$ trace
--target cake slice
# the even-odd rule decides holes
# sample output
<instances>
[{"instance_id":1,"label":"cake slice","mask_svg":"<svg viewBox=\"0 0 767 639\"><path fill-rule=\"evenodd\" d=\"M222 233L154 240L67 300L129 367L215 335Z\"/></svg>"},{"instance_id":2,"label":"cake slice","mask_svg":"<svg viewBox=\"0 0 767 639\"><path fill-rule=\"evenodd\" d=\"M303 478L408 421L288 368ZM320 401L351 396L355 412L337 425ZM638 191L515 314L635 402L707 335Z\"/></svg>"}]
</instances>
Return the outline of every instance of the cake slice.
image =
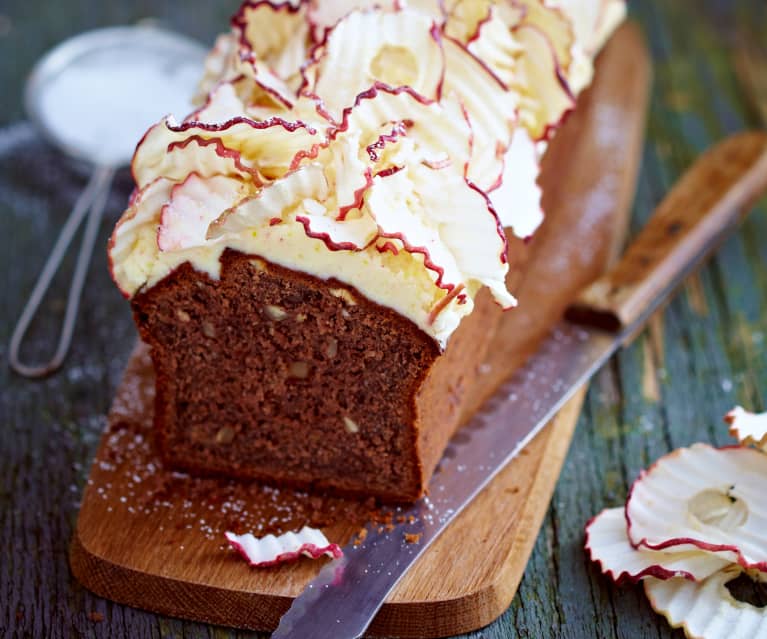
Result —
<instances>
[{"instance_id":1,"label":"cake slice","mask_svg":"<svg viewBox=\"0 0 767 639\"><path fill-rule=\"evenodd\" d=\"M233 33L219 39L206 67L204 104L180 123L169 117L149 130L139 145L132 166L137 188L109 243L112 276L130 302L141 337L150 346L157 379L155 425L165 460L179 468L409 502L422 495L448 440L458 426L463 404L503 311L516 303L507 288L524 262L525 242L542 220L536 174L547 140L573 104L574 93L566 79L590 64L565 11L529 0L516 4L473 2L391 4L370 9L300 2L245 2L233 20Z\"/></svg>"}]
</instances>

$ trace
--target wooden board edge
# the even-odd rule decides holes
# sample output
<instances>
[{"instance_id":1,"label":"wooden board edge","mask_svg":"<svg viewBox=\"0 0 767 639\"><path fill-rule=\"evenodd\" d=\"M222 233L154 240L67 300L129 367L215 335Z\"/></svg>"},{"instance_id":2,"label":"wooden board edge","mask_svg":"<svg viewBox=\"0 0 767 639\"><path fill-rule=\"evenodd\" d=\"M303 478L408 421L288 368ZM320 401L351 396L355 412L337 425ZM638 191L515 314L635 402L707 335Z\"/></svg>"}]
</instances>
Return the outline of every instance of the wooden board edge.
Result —
<instances>
[{"instance_id":1,"label":"wooden board edge","mask_svg":"<svg viewBox=\"0 0 767 639\"><path fill-rule=\"evenodd\" d=\"M85 588L99 596L129 606L173 617L224 626L231 626L232 611L236 610L240 616L245 609L250 614L236 627L256 631L271 631L276 627L282 614L289 608L293 598L225 589L150 574L117 564L90 551L80 538L79 531L75 531L69 549L69 564L73 575ZM190 601L195 613L190 616ZM265 598L270 604L264 605Z\"/></svg>"}]
</instances>

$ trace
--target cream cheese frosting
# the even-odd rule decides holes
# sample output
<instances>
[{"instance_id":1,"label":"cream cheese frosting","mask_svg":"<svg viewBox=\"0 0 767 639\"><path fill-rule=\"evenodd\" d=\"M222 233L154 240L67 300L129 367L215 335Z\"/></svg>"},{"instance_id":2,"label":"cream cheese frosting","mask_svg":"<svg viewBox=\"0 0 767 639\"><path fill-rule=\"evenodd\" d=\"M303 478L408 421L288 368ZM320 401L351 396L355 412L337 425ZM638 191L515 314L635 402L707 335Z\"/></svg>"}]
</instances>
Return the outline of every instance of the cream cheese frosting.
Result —
<instances>
[{"instance_id":1,"label":"cream cheese frosting","mask_svg":"<svg viewBox=\"0 0 767 639\"><path fill-rule=\"evenodd\" d=\"M504 283L507 267L504 226L523 238L532 234L542 218L537 177L541 150L573 103L576 91L567 83L587 71L601 42L617 22L614 2L603 1L604 11L577 13L586 0L560 0L556 8L540 0L505 2L450 0L307 2L246 1L232 20L233 32L219 38L207 62L203 82L206 98L200 108L180 123L170 117L151 128L137 147L132 167L137 189L110 240L109 254L114 279L127 297L148 289L185 262L217 279L221 255L228 247L324 279L334 278L350 285L366 297L409 318L443 347L464 316L472 311L475 294L485 285L504 308L516 304Z\"/></svg>"}]
</instances>

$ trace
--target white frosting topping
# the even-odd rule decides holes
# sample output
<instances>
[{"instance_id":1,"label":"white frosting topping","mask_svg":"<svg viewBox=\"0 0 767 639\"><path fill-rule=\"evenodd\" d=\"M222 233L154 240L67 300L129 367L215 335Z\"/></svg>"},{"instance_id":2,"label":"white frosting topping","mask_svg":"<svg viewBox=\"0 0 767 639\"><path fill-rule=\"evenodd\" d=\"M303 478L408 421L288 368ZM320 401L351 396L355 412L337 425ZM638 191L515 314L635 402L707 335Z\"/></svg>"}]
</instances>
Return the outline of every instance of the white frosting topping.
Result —
<instances>
[{"instance_id":1,"label":"white frosting topping","mask_svg":"<svg viewBox=\"0 0 767 639\"><path fill-rule=\"evenodd\" d=\"M331 3L247 1L233 19L234 33L220 37L207 63L203 84L208 95L201 108L179 124L170 117L151 128L137 148L132 167L138 189L109 242L113 276L127 297L151 287L185 261L214 278L220 275L220 256L228 247L324 279L334 278L350 284L369 299L402 313L443 346L463 317L471 312L476 291L486 285L504 308L516 303L503 284L507 270L504 225L523 238L532 234L542 219L538 175L540 149L572 104L574 95L567 81L581 50L588 66L607 19L580 18L581 26L567 16L587 0L560 0L561 11L535 0L510 4L480 0L424 0L377 2L345 0Z\"/></svg>"}]
</instances>

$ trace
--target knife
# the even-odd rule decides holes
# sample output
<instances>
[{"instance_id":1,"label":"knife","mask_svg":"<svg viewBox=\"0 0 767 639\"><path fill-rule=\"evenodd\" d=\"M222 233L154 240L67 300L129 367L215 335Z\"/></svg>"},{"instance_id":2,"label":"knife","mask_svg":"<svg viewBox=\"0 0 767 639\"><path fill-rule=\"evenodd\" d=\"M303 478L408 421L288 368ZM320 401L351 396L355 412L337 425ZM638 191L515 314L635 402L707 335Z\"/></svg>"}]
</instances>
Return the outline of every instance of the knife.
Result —
<instances>
[{"instance_id":1,"label":"knife","mask_svg":"<svg viewBox=\"0 0 767 639\"><path fill-rule=\"evenodd\" d=\"M521 451L579 388L620 348L632 340L653 313L663 306L678 287L733 230L767 188L767 133L747 132L731 136L701 156L672 189L618 263L583 292L533 356L451 440L429 486L429 495L399 514L393 528L369 524L364 542L346 544L343 557L325 565L318 575L294 601L280 622L271 639L356 639L363 634L393 588L428 546L479 492ZM403 531L419 536L417 543L407 543Z\"/></svg>"}]
</instances>

